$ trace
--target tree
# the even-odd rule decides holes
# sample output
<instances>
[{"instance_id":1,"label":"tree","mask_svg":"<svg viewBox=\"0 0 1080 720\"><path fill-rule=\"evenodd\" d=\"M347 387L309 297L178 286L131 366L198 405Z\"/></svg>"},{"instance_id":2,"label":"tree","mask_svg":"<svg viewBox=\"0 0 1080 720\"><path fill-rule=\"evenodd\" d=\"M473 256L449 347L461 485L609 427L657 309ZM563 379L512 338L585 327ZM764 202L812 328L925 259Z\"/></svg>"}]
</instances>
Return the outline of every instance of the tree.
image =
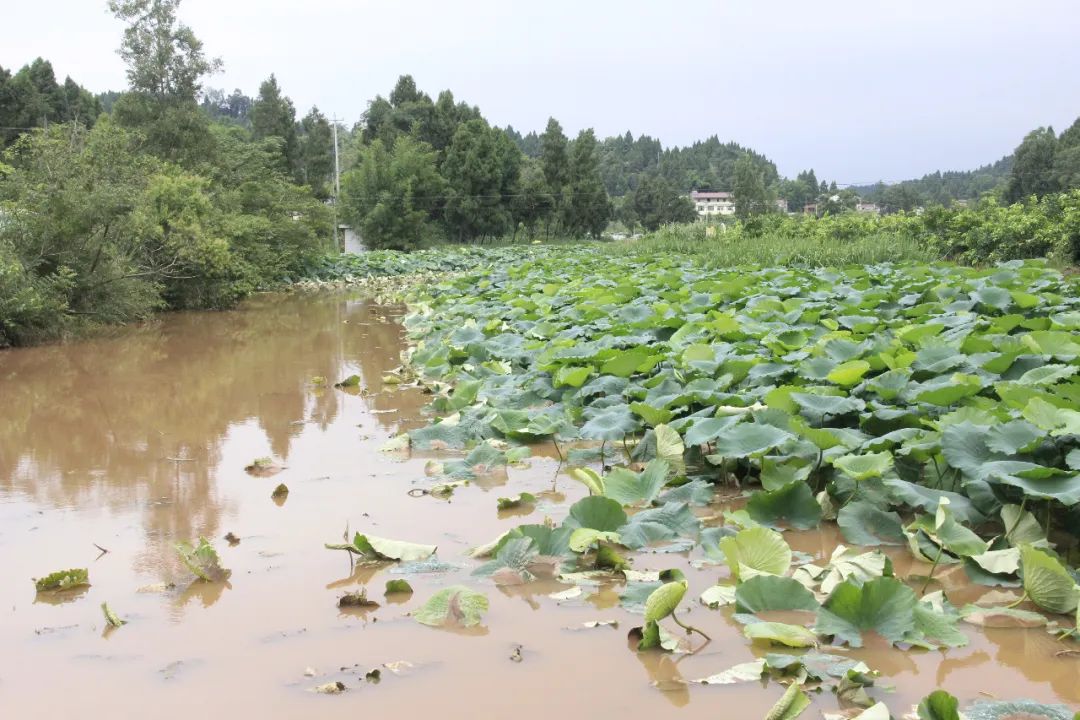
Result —
<instances>
[{"instance_id":1,"label":"tree","mask_svg":"<svg viewBox=\"0 0 1080 720\"><path fill-rule=\"evenodd\" d=\"M509 201L514 194L521 154L501 130L489 127L485 121L477 119L461 124L455 132L442 166L442 174L448 184L444 216L449 231L460 241L504 234L511 229L512 219L509 209Z\"/></svg>"},{"instance_id":2,"label":"tree","mask_svg":"<svg viewBox=\"0 0 1080 720\"><path fill-rule=\"evenodd\" d=\"M342 215L360 234L369 248L408 250L419 248L435 234L433 215L446 186L436 167L436 156L430 146L403 135L397 139L390 152L379 139L360 150L357 166L343 176Z\"/></svg>"},{"instance_id":3,"label":"tree","mask_svg":"<svg viewBox=\"0 0 1080 720\"><path fill-rule=\"evenodd\" d=\"M522 168L519 181L520 191L510 200L511 211L515 224L523 224L530 238L535 235L536 226L539 222L548 220L555 209L555 199L548 186L539 162L532 159L526 159Z\"/></svg>"},{"instance_id":4,"label":"tree","mask_svg":"<svg viewBox=\"0 0 1080 720\"><path fill-rule=\"evenodd\" d=\"M540 157L541 167L548 187L561 207L561 197L564 186L570 181L570 169L568 149L568 141L560 124L553 118L549 118L545 131L540 137Z\"/></svg>"},{"instance_id":5,"label":"tree","mask_svg":"<svg viewBox=\"0 0 1080 720\"><path fill-rule=\"evenodd\" d=\"M292 100L282 94L275 76L271 74L269 78L261 84L258 96L254 101L249 114L251 120L254 139L278 138L281 146L281 170L299 177L299 147L296 126L296 113Z\"/></svg>"},{"instance_id":6,"label":"tree","mask_svg":"<svg viewBox=\"0 0 1080 720\"><path fill-rule=\"evenodd\" d=\"M563 187L562 200L562 225L568 233L600 237L611 215L612 207L600 175L597 153L597 144L593 130L589 129L580 132L570 148L569 183Z\"/></svg>"},{"instance_id":7,"label":"tree","mask_svg":"<svg viewBox=\"0 0 1080 720\"><path fill-rule=\"evenodd\" d=\"M654 231L664 224L692 222L697 219L697 213L691 200L678 192L665 178L657 176L646 176L627 198L633 211L632 217L647 230Z\"/></svg>"},{"instance_id":8,"label":"tree","mask_svg":"<svg viewBox=\"0 0 1080 720\"><path fill-rule=\"evenodd\" d=\"M770 201L762 173L756 166L749 154L743 154L736 164L734 177L735 213L738 218L745 220L771 212L774 207Z\"/></svg>"},{"instance_id":9,"label":"tree","mask_svg":"<svg viewBox=\"0 0 1080 720\"><path fill-rule=\"evenodd\" d=\"M130 91L117 100L113 112L121 125L140 129L145 135L151 150L162 157L190 165L196 164L208 154L211 138L206 117L199 109L197 101L204 77L219 70L222 61L206 57L201 43L190 28L177 20L176 11L181 0L110 0L109 7L116 17L127 23L119 53L126 63Z\"/></svg>"},{"instance_id":10,"label":"tree","mask_svg":"<svg viewBox=\"0 0 1080 720\"><path fill-rule=\"evenodd\" d=\"M334 170L333 130L328 119L314 106L301 122L302 133L299 142L300 165L303 182L312 188L316 195L325 198L330 196L327 186Z\"/></svg>"},{"instance_id":11,"label":"tree","mask_svg":"<svg viewBox=\"0 0 1080 720\"><path fill-rule=\"evenodd\" d=\"M1019 202L1031 196L1041 196L1058 190L1058 185L1055 179L1054 164L1058 141L1052 128L1040 128L1029 133L1015 151L1012 169L1004 194L1005 199L1009 202Z\"/></svg>"}]
</instances>

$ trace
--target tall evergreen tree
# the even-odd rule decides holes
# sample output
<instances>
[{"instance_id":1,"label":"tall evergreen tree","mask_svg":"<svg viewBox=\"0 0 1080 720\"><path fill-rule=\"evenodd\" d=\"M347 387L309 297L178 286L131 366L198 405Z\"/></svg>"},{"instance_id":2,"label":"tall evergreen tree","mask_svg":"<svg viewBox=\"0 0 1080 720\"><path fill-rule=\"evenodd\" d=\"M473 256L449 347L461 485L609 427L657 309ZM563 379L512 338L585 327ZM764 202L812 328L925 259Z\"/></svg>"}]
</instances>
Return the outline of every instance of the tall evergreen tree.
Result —
<instances>
[{"instance_id":1,"label":"tall evergreen tree","mask_svg":"<svg viewBox=\"0 0 1080 720\"><path fill-rule=\"evenodd\" d=\"M448 186L444 216L451 235L460 241L504 234L510 230L512 219L508 209L511 192L508 184L516 181L520 152L499 129L489 127L484 120L469 120L457 128L442 167L442 173Z\"/></svg>"},{"instance_id":2,"label":"tall evergreen tree","mask_svg":"<svg viewBox=\"0 0 1080 720\"><path fill-rule=\"evenodd\" d=\"M271 74L269 78L260 85L259 94L253 103L250 113L253 134L256 139L277 138L281 141L282 159L280 169L291 175L299 175L299 146L296 125L296 111L291 99L283 95L275 76Z\"/></svg>"},{"instance_id":3,"label":"tall evergreen tree","mask_svg":"<svg viewBox=\"0 0 1080 720\"><path fill-rule=\"evenodd\" d=\"M770 202L762 173L756 166L749 154L743 154L736 164L734 181L735 209L736 216L744 220L767 213L771 211Z\"/></svg>"},{"instance_id":4,"label":"tall evergreen tree","mask_svg":"<svg viewBox=\"0 0 1080 720\"><path fill-rule=\"evenodd\" d=\"M334 167L333 130L328 119L314 106L301 122L302 133L299 142L300 166L303 182L312 188L316 195L322 198L329 197L328 184L331 179Z\"/></svg>"},{"instance_id":5,"label":"tall evergreen tree","mask_svg":"<svg viewBox=\"0 0 1080 720\"><path fill-rule=\"evenodd\" d=\"M1031 196L1039 196L1056 191L1058 187L1055 177L1054 164L1058 141L1052 128L1040 128L1029 133L1015 151L1013 165L1005 192L1005 198L1010 202L1019 202Z\"/></svg>"},{"instance_id":6,"label":"tall evergreen tree","mask_svg":"<svg viewBox=\"0 0 1080 720\"><path fill-rule=\"evenodd\" d=\"M562 217L564 229L572 234L587 234L597 237L601 235L611 215L612 208L599 171L599 159L597 155L597 143L592 128L580 132L570 149L569 182L563 189Z\"/></svg>"}]
</instances>

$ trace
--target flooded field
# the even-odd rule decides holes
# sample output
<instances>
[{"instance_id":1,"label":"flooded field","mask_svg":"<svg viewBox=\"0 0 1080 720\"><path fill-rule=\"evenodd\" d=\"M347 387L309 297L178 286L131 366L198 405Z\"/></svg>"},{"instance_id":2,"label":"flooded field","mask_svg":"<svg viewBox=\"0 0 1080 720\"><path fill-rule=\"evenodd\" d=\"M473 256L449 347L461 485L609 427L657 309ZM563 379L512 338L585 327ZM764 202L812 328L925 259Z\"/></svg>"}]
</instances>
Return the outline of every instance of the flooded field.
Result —
<instances>
[{"instance_id":1,"label":"flooded field","mask_svg":"<svg viewBox=\"0 0 1080 720\"><path fill-rule=\"evenodd\" d=\"M424 468L432 453L397 459L378 451L391 435L425 424L426 396L416 389L382 385L382 376L400 364L403 308L343 295L264 296L233 312L174 314L152 325L81 343L0 353L0 707L5 717L126 716L149 713L160 719L234 713L265 718L395 716L550 718L553 712L595 717L763 717L784 690L777 683L707 686L687 683L770 652L745 640L731 610L709 610L697 602L698 594L728 574L726 566L701 563L699 554L636 553L635 570L681 567L690 579L683 619L705 630L713 640L690 656L635 652L625 633L642 618L620 607L616 583L587 587L580 597L558 601L549 596L571 587L551 579L506 588L469 574L479 563L465 553L522 522L560 521L587 490L561 473L553 447L537 447L528 466L458 489L449 500L408 494L411 489L431 487ZM969 646L947 652L903 651L868 642L866 648L827 650L862 660L883 675L869 693L898 714L939 686L968 702L987 696L1080 704L1080 659L1041 628L985 630L965 624ZM395 564L353 567L345 553L326 550L323 543L341 542L344 529L437 546L440 564L403 575ZM456 632L425 627L408 616L439 588L460 583L487 593L491 606L480 627ZM233 576L225 583L193 582L173 546L203 535L214 543ZM30 579L67 567L89 567L91 586L82 593L38 596ZM839 540L832 528L784 535L795 550L826 559ZM956 606L1002 590L964 586L962 571L940 573ZM381 607L362 612L338 610L337 597L364 586ZM539 497L532 512L497 511L496 499L526 491ZM253 477L243 468L264 455L285 468L273 477ZM416 592L392 602L382 596L386 580L405 578ZM129 624L106 630L100 606L104 601ZM914 570L907 550L890 551L901 577ZM826 691L806 716L837 709L837 700ZM342 695L320 696L311 689L338 680L347 687ZM363 378L360 388L334 389L331 384L354 373ZM279 482L289 486L288 498L270 498ZM597 620L617 621L619 626L584 627ZM379 683L364 677L378 667Z\"/></svg>"}]
</instances>

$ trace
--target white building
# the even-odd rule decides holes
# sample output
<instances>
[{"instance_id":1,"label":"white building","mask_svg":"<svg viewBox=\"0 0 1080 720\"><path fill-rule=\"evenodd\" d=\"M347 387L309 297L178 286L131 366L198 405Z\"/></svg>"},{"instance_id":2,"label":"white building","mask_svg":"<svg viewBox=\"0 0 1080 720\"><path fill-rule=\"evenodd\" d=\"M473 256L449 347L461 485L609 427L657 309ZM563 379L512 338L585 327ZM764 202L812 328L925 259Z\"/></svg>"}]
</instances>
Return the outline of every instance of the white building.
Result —
<instances>
[{"instance_id":1,"label":"white building","mask_svg":"<svg viewBox=\"0 0 1080 720\"><path fill-rule=\"evenodd\" d=\"M730 192L714 192L692 191L690 197L700 218L706 218L721 215L734 215L735 209L734 194Z\"/></svg>"}]
</instances>

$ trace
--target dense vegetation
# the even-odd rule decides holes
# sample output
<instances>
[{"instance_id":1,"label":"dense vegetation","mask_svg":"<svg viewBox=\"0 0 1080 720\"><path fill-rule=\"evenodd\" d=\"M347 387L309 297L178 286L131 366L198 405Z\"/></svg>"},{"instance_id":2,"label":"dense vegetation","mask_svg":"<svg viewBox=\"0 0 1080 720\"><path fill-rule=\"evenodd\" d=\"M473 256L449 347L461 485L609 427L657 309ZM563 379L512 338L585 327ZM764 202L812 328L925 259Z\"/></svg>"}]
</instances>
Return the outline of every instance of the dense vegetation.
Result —
<instances>
[{"instance_id":1,"label":"dense vegetation","mask_svg":"<svg viewBox=\"0 0 1080 720\"><path fill-rule=\"evenodd\" d=\"M718 228L708 229L700 224L668 227L624 248L631 254L643 249L653 254L706 255L715 265L774 265L833 266L893 261L943 259L968 264L983 264L1017 259L1048 258L1061 265L1080 264L1080 189L1008 205L990 197L970 206L932 207L921 213L902 213L886 215L847 213L817 217L772 215L753 217Z\"/></svg>"},{"instance_id":2,"label":"dense vegetation","mask_svg":"<svg viewBox=\"0 0 1080 720\"><path fill-rule=\"evenodd\" d=\"M0 162L0 346L56 336L91 324L132 321L164 308L221 308L257 289L297 276L303 266L329 251L330 211L318 198L329 175L325 159L309 154L290 155L290 146L269 127L282 112L269 83L252 110L259 110L254 128L213 122L198 104L202 79L219 64L205 55L195 34L176 19L177 0L111 2L113 11L128 24L120 54L128 64L129 91L109 99L112 114L99 116L100 104L71 81L57 87L47 62L37 61L10 78L0 71L0 92L6 92L4 111L14 114L5 122L41 126L10 139ZM301 175L311 186L296 184Z\"/></svg>"},{"instance_id":3,"label":"dense vegetation","mask_svg":"<svg viewBox=\"0 0 1080 720\"><path fill-rule=\"evenodd\" d=\"M557 525L520 525L473 553L488 560L473 573L500 582L529 582L541 557L559 560L559 582L589 584L606 573L624 577L623 606L645 614L637 648L675 651L679 640L662 626L679 608L689 585L680 569L691 561L674 553L660 576L629 570L627 560L642 550L693 551L694 562L728 565L728 574L699 598L709 608L733 605L744 635L754 642L808 649L823 643L860 648L871 633L908 651L961 648L969 639L959 622L996 627L1046 627L1075 638L1080 587L1068 564L1079 546L1074 526L1080 494L1078 299L1076 283L1038 263L1012 262L983 270L947 265L874 265L832 269L743 268L717 271L694 258L613 256L594 246L478 270L413 291L411 372L431 390L443 419L393 440L388 449L461 449L465 458L438 465L445 475L431 491L444 493L521 456L518 444L552 442L590 493ZM805 655L773 654L697 682L725 684L795 676L778 706L793 704L792 718L809 704L802 687L836 683L812 664L838 660L811 650ZM807 529L834 522L847 543L820 565L796 556L777 529ZM1017 601L954 606L936 575L947 565L974 584L1017 589ZM915 563L902 574L879 546L906 547ZM717 518L715 501L741 491L745 503ZM847 688L872 682L872 668L865 668L847 676ZM1058 717L1056 708L1021 703L1035 717ZM786 623L764 620L769 611L789 611ZM998 713L1012 706L1001 702L971 711ZM712 627L696 612L693 631ZM878 701L865 695L853 703L867 707Z\"/></svg>"}]
</instances>

